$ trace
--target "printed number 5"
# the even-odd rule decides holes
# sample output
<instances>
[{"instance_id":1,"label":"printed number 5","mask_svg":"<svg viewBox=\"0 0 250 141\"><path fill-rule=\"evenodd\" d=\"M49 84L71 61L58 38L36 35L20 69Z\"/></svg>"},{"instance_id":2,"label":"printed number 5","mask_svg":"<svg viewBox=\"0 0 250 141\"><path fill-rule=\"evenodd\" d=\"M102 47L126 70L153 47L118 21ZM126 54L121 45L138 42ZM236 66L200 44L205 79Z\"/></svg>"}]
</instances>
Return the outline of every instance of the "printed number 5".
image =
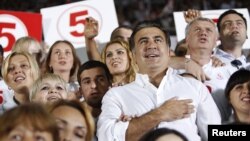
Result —
<instances>
[{"instance_id":1,"label":"printed number 5","mask_svg":"<svg viewBox=\"0 0 250 141\"><path fill-rule=\"evenodd\" d=\"M85 20L83 19L77 20L77 17L85 15L89 14L88 13L88 11L86 10L84 11L82 11L70 14L70 26L75 26L79 24L83 24L84 27L85 24ZM69 32L72 33L70 34L77 37L81 36L85 35L84 34L83 30L82 32L73 31Z\"/></svg>"},{"instance_id":2,"label":"printed number 5","mask_svg":"<svg viewBox=\"0 0 250 141\"><path fill-rule=\"evenodd\" d=\"M6 32L2 32L2 30L5 28L15 29L16 27L17 26L13 23L0 23L0 38L2 37L6 37L8 40L8 44L4 49L4 51L10 51L14 42L15 42L15 37L10 33Z\"/></svg>"}]
</instances>

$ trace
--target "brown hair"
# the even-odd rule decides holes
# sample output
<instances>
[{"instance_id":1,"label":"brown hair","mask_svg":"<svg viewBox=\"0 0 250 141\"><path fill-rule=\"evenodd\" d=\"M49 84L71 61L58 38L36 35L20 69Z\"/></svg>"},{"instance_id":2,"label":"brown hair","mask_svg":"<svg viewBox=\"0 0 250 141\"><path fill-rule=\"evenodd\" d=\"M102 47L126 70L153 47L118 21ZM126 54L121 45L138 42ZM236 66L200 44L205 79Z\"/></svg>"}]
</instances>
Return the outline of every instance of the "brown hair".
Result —
<instances>
[{"instance_id":1,"label":"brown hair","mask_svg":"<svg viewBox=\"0 0 250 141\"><path fill-rule=\"evenodd\" d=\"M50 66L49 66L51 58L52 51L55 46L60 43L64 43L68 45L71 48L73 56L73 65L70 72L70 82L73 81L75 81L76 77L75 74L76 76L79 67L81 63L79 58L78 57L76 53L76 51L74 47L71 42L70 42L66 40L59 40L57 41L51 46L47 55L46 64L46 71L44 72L48 72L53 73L53 70L51 70Z\"/></svg>"},{"instance_id":2,"label":"brown hair","mask_svg":"<svg viewBox=\"0 0 250 141\"><path fill-rule=\"evenodd\" d=\"M59 134L56 123L53 117L42 105L35 103L26 103L28 104L23 104L16 107L5 112L0 118L0 140L1 140L9 134L13 129L19 125L24 125L24 126L32 129L35 131L43 131L48 132L52 135L53 141L59 141Z\"/></svg>"}]
</instances>

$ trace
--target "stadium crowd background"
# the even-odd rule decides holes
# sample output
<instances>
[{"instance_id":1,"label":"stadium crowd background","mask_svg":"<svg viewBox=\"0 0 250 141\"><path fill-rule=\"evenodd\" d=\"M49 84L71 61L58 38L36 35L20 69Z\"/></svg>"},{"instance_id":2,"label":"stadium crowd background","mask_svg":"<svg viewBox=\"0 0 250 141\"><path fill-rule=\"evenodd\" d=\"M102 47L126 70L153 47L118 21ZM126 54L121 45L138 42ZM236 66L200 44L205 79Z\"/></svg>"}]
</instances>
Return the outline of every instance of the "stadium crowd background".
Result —
<instances>
[{"instance_id":1,"label":"stadium crowd background","mask_svg":"<svg viewBox=\"0 0 250 141\"><path fill-rule=\"evenodd\" d=\"M159 20L164 26L168 28L171 35L176 35L174 22L173 17L173 11L184 11L189 9L208 10L219 9L242 8L246 8L250 9L250 1L244 0L114 0L117 13L117 17L120 25L129 25L133 27L137 22L144 20ZM41 8L49 7L58 5L62 5L68 3L80 1L81 0L1 0L0 5L0 9L5 10L23 11L34 12L38 12L39 14Z\"/></svg>"}]
</instances>

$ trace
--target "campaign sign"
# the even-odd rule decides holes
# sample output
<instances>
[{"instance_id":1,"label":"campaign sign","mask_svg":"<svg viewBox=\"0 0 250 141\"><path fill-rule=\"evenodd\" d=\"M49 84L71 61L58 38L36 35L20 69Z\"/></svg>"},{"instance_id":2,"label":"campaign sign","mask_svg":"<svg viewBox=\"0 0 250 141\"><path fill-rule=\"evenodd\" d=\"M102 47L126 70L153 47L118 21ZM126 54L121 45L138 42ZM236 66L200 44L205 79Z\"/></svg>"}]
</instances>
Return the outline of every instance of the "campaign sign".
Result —
<instances>
[{"instance_id":1,"label":"campaign sign","mask_svg":"<svg viewBox=\"0 0 250 141\"><path fill-rule=\"evenodd\" d=\"M91 0L78 2L57 6L46 8L41 8L41 12L43 20L43 30L45 42L51 46L55 41L60 40L67 40L71 42L76 48L83 47L85 46L84 29L85 23L85 19L90 16L94 18L98 21L99 25L99 35L95 38L98 42L103 43L109 41L112 30L118 26L118 22L116 13L113 0Z\"/></svg>"},{"instance_id":2,"label":"campaign sign","mask_svg":"<svg viewBox=\"0 0 250 141\"><path fill-rule=\"evenodd\" d=\"M0 10L0 43L3 47L5 52L8 54L11 50L13 45L18 38L25 36L30 36L38 40L39 41L41 41L42 37L42 19L41 14L32 13L24 12L8 11L4 10Z\"/></svg>"},{"instance_id":3,"label":"campaign sign","mask_svg":"<svg viewBox=\"0 0 250 141\"><path fill-rule=\"evenodd\" d=\"M176 32L177 37L177 41L179 41L185 38L185 29L187 24L184 18L183 11L181 12L174 12L174 17ZM201 13L202 17L210 18L211 19L216 23L217 23L219 16L224 12L228 10L229 9L226 9L222 10L201 10ZM245 18L246 18L247 22L247 27L248 27L250 27L250 22L248 9L244 8L240 8L242 9L233 9L240 13L242 13ZM243 46L243 49L249 49L250 47L250 40L248 39L247 39ZM249 28L247 29L247 33L248 37L250 36L250 32ZM218 43L219 45L219 42Z\"/></svg>"}]
</instances>

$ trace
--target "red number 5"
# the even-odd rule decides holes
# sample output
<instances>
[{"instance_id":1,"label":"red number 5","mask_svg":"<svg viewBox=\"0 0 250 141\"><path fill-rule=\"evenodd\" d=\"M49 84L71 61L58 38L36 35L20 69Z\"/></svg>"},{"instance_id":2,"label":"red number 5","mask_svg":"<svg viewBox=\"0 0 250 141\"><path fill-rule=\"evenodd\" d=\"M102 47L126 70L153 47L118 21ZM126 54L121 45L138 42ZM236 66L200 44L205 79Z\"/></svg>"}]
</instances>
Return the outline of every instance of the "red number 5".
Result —
<instances>
[{"instance_id":1,"label":"red number 5","mask_svg":"<svg viewBox=\"0 0 250 141\"><path fill-rule=\"evenodd\" d=\"M83 24L84 27L85 24L85 19L76 20L78 19L76 18L80 16L87 15L88 13L88 11L86 10L84 11L77 12L75 13L71 13L70 16L70 26L75 26L79 24ZM82 32L74 31L69 32L72 33L70 34L77 37L81 36L85 35L84 34L83 30Z\"/></svg>"},{"instance_id":2,"label":"red number 5","mask_svg":"<svg viewBox=\"0 0 250 141\"><path fill-rule=\"evenodd\" d=\"M8 40L8 44L4 49L4 51L10 51L14 42L15 42L15 37L10 33L6 32L2 32L3 29L6 28L15 29L16 27L17 26L13 23L0 23L0 37L6 37Z\"/></svg>"}]
</instances>

